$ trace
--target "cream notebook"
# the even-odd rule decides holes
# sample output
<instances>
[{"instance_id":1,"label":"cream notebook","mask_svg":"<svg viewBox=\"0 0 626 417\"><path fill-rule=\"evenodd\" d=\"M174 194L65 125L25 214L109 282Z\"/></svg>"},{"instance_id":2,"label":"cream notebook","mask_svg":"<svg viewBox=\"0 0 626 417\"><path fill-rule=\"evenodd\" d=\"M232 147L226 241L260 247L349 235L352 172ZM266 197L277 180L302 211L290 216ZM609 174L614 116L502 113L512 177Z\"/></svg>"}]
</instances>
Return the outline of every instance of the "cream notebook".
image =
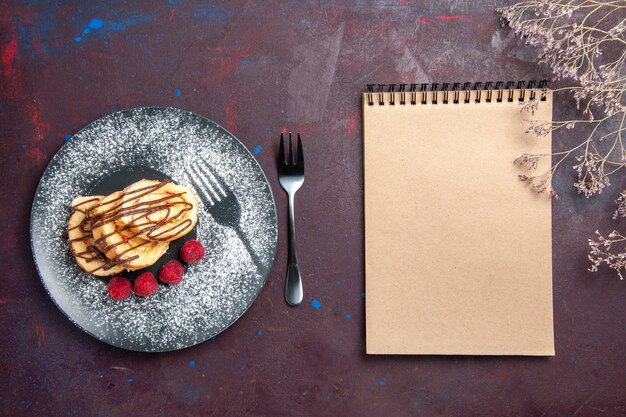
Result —
<instances>
[{"instance_id":1,"label":"cream notebook","mask_svg":"<svg viewBox=\"0 0 626 417\"><path fill-rule=\"evenodd\" d=\"M552 120L552 94L544 85L503 83L468 86L412 84L410 88L380 85L376 90L370 86L363 96L364 129L365 234L366 272L366 345L368 354L537 355L554 355L552 307L551 204L549 196L535 193L517 178L521 171L512 162L523 153L551 153L551 136L538 138L526 133L524 120ZM538 102L534 114L522 110L522 104L533 98Z\"/></svg>"}]
</instances>

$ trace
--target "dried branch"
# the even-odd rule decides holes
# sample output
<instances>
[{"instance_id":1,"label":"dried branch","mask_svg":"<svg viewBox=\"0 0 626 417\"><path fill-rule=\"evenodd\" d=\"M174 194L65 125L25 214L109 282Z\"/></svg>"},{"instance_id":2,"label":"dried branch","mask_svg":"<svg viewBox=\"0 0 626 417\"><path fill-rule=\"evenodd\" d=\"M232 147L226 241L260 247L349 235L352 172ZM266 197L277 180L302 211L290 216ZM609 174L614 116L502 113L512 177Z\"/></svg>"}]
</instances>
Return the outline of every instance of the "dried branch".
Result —
<instances>
[{"instance_id":1,"label":"dried branch","mask_svg":"<svg viewBox=\"0 0 626 417\"><path fill-rule=\"evenodd\" d=\"M588 119L556 121L530 121L527 132L539 137L563 128L572 129L578 124L589 124L593 126L591 134L583 141L569 150L546 155L524 155L515 162L531 170L536 169L539 159L557 156L558 159L548 172L535 175L520 175L521 180L530 184L535 191L542 192L549 189L554 194L551 184L555 171L568 157L574 157L578 163L573 165L578 177L574 185L579 192L587 197L600 193L610 185L610 177L626 166L626 150L624 145L626 109L624 92L626 88L626 41L623 37L626 33L626 3L622 1L578 0L561 1L533 0L523 2L498 10L514 31L526 40L528 44L541 48L540 61L549 65L557 80L570 79L578 84L557 89L553 92L572 91L578 108L583 107L583 114L587 115ZM538 104L535 100L524 104L523 110L533 112ZM605 60L603 53L607 50L611 51L611 56L618 56L615 60ZM597 119L593 112L597 109L605 115ZM608 129L609 133L600 135Z\"/></svg>"},{"instance_id":2,"label":"dried branch","mask_svg":"<svg viewBox=\"0 0 626 417\"><path fill-rule=\"evenodd\" d=\"M552 180L559 166L571 156L577 161L572 166L578 175L574 186L578 192L588 198L595 194L600 194L611 184L610 179L626 167L626 123L626 106L624 101L626 86L626 0L528 0L498 10L505 22L530 45L540 48L539 61L550 66L556 80L574 81L572 85L554 90L555 95L563 91L572 92L578 110L582 107L586 119L553 121L530 121L526 132L541 137L564 128L571 129L583 124L592 126L591 133L577 145L567 150L549 154L522 154L514 163L528 170L528 174L518 176L535 191L541 193L549 190L551 195L556 195L552 188ZM599 266L604 264L615 270L621 280L626 269L626 238L622 232L614 230L605 237L596 230L597 239L589 239L590 252L588 256L592 264L589 271L596 272ZM626 189L616 201L618 206L613 216L615 220L626 217ZM556 161L546 173L535 173L542 159L554 157ZM534 112L538 105L537 99L524 104L521 111ZM594 112L603 114L597 118Z\"/></svg>"}]
</instances>

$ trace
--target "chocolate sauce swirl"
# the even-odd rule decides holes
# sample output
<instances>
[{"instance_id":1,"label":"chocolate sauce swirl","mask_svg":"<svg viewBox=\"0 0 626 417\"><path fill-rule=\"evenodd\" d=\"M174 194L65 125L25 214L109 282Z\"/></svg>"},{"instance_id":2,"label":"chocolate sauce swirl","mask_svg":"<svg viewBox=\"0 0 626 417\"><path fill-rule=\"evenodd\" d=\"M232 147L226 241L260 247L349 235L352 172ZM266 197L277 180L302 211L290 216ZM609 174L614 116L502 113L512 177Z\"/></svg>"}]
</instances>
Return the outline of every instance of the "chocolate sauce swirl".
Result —
<instances>
[{"instance_id":1,"label":"chocolate sauce swirl","mask_svg":"<svg viewBox=\"0 0 626 417\"><path fill-rule=\"evenodd\" d=\"M89 272L93 273L100 269L107 270L117 265L126 267L140 255L124 257L130 252L153 241L164 241L173 236L181 234L192 226L193 222L190 218L177 222L184 213L193 209L193 204L185 201L168 201L186 194L185 192L177 193L166 192L168 196L152 200L142 201L127 207L128 202L139 199L152 193L167 185L170 181L162 181L156 184L140 188L121 195L114 199L102 202L88 210L80 209L85 205L98 199L89 199L73 206L72 210L84 212L85 216L81 223L68 231L78 228L85 235L79 238L69 240L70 243L74 241L84 240L87 250L73 254L89 263L97 260L106 262L101 266ZM128 225L95 239L92 232L93 228L108 224L131 215L133 225ZM107 256L111 250L122 244L126 244L130 246L121 252ZM118 242L106 245L107 239L118 233L122 239ZM151 220L150 216L157 213L163 214L160 220ZM140 240L135 238L144 234L148 238Z\"/></svg>"}]
</instances>

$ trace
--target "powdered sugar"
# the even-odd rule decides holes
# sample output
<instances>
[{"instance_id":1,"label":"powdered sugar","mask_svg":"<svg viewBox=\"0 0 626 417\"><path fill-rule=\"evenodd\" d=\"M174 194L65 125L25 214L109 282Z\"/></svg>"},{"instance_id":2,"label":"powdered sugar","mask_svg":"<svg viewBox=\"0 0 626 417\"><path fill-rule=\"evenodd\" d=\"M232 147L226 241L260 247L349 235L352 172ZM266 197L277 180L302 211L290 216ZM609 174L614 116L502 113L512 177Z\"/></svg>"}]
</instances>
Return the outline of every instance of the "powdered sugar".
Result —
<instances>
[{"instance_id":1,"label":"powdered sugar","mask_svg":"<svg viewBox=\"0 0 626 417\"><path fill-rule=\"evenodd\" d=\"M93 123L74 136L53 159L43 177L35 199L31 229L35 257L46 287L61 309L79 326L91 334L113 345L135 350L156 351L177 349L201 342L220 332L242 314L260 291L273 260L277 236L275 210L270 188L259 166L243 145L218 126L194 114L177 109L140 108L112 114ZM206 247L206 256L202 261L187 268L183 282L174 286L161 285L155 295L146 298L134 297L121 301L110 299L106 292L106 280L95 278L82 271L67 253L68 246L60 237L66 227L72 199L79 195L86 195L104 173L116 171L129 166L147 166L166 174L178 183L194 189L186 173L186 167L204 160L227 184L241 205L241 229L262 265L259 270L234 230L218 225L200 202L197 237Z\"/></svg>"}]
</instances>

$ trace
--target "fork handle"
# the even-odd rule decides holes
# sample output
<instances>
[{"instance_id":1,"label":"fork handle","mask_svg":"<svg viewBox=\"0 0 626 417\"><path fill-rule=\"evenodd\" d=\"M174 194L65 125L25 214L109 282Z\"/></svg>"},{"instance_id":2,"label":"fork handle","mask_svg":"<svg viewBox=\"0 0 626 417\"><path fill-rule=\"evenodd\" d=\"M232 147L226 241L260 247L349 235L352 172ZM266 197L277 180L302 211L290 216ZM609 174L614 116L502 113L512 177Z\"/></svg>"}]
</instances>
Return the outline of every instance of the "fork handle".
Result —
<instances>
[{"instance_id":1,"label":"fork handle","mask_svg":"<svg viewBox=\"0 0 626 417\"><path fill-rule=\"evenodd\" d=\"M303 296L303 290L301 276L298 264L296 249L295 224L294 206L295 202L294 197L295 193L289 193L289 252L285 290L285 298L287 303L292 306L298 305L302 302Z\"/></svg>"}]
</instances>

